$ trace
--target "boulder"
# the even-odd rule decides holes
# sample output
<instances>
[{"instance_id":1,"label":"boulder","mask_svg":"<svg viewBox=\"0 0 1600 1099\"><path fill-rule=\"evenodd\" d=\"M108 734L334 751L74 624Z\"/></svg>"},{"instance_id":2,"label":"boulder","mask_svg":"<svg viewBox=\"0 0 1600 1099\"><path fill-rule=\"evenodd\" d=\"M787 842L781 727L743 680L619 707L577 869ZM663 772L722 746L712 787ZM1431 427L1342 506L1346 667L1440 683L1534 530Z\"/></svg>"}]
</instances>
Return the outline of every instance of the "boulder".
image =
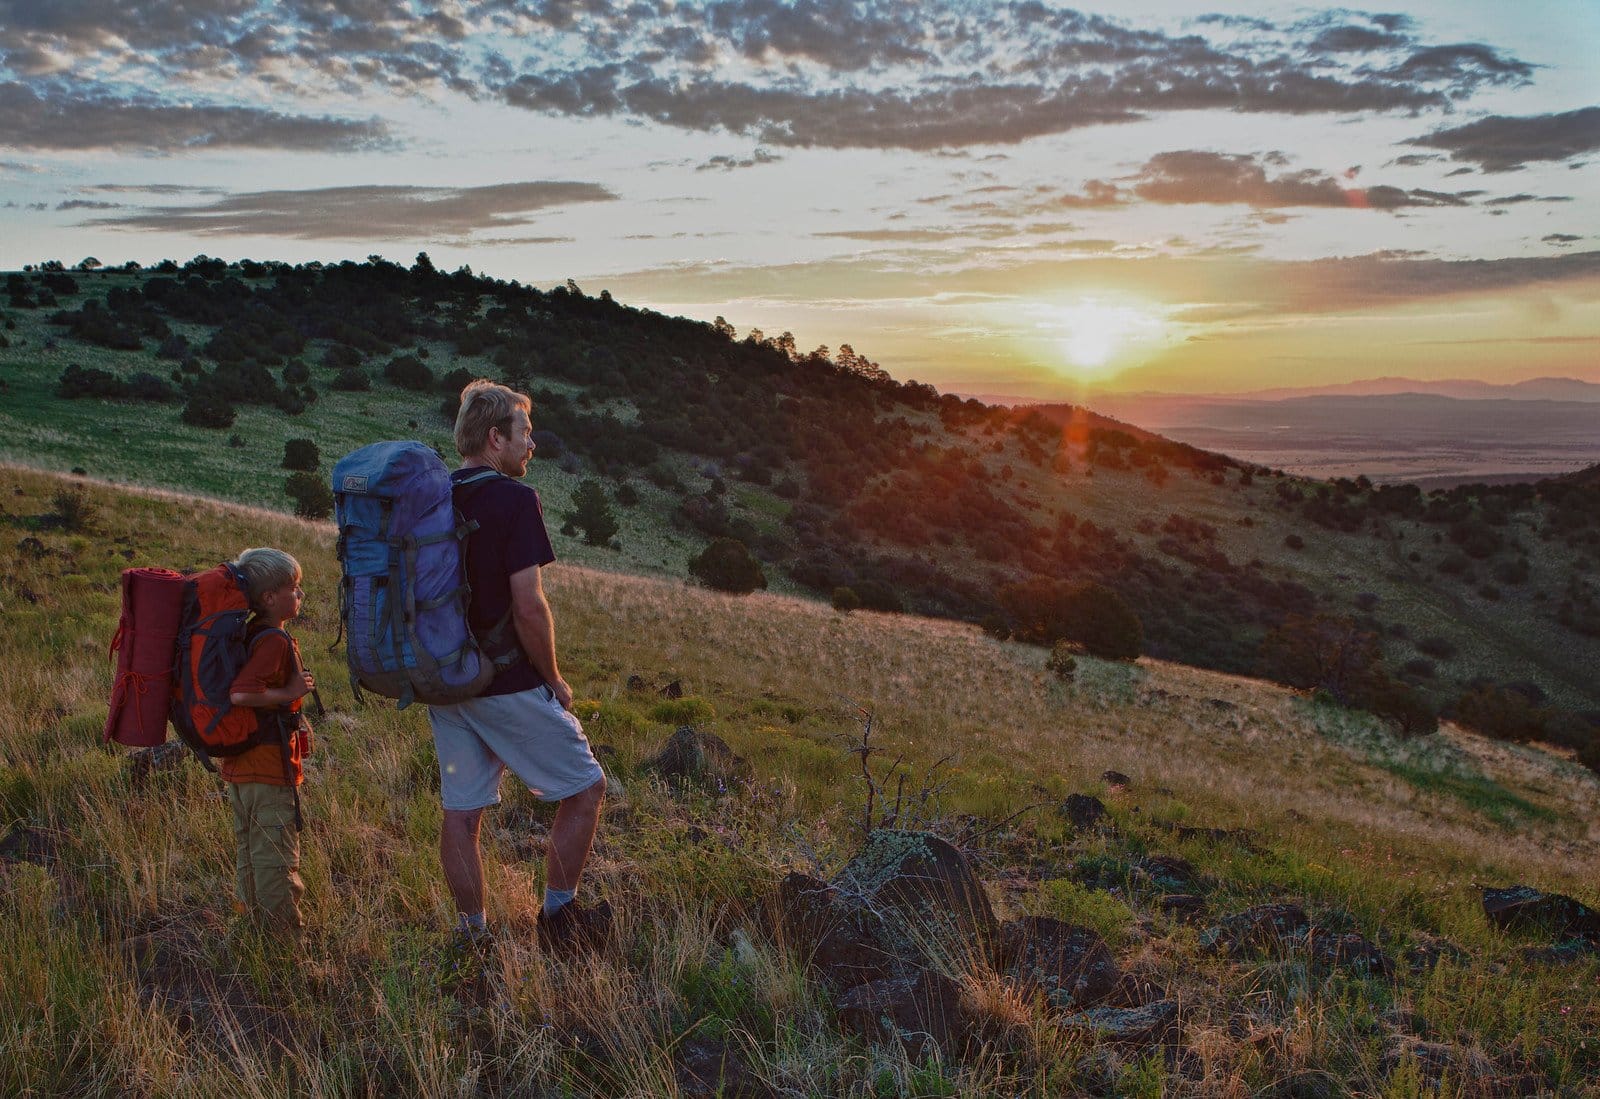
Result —
<instances>
[{"instance_id":1,"label":"boulder","mask_svg":"<svg viewBox=\"0 0 1600 1099\"><path fill-rule=\"evenodd\" d=\"M1093 796L1075 793L1068 796L1057 811L1079 831L1085 831L1102 825L1102 822L1110 823L1107 810L1103 803Z\"/></svg>"},{"instance_id":2,"label":"boulder","mask_svg":"<svg viewBox=\"0 0 1600 1099\"><path fill-rule=\"evenodd\" d=\"M1099 1007L1068 1016L1061 1020L1061 1025L1069 1031L1075 1031L1097 1039L1127 1044L1144 1044L1161 1040L1177 1025L1179 1009L1173 1000L1159 1000L1139 1007L1129 1008Z\"/></svg>"},{"instance_id":3,"label":"boulder","mask_svg":"<svg viewBox=\"0 0 1600 1099\"><path fill-rule=\"evenodd\" d=\"M1172 891L1192 891L1200 880L1200 875L1189 861L1179 856L1165 855L1152 855L1140 860L1134 867L1136 876L1152 883L1161 888Z\"/></svg>"},{"instance_id":4,"label":"boulder","mask_svg":"<svg viewBox=\"0 0 1600 1099\"><path fill-rule=\"evenodd\" d=\"M677 1094L685 1099L766 1099L778 1095L774 1089L754 1073L741 1052L722 1040L694 1038L681 1043L675 1048L673 1059L678 1088Z\"/></svg>"},{"instance_id":5,"label":"boulder","mask_svg":"<svg viewBox=\"0 0 1600 1099\"><path fill-rule=\"evenodd\" d=\"M870 1039L886 1036L896 1038L915 1056L924 1056L930 1043L942 1051L957 1052L969 1044L974 1035L974 1020L962 1005L960 986L953 980L932 970L920 969L906 975L871 981L849 990L836 1002L840 1022L850 1031Z\"/></svg>"},{"instance_id":6,"label":"boulder","mask_svg":"<svg viewBox=\"0 0 1600 1099\"><path fill-rule=\"evenodd\" d=\"M1542 931L1559 941L1581 937L1600 944L1600 914L1575 899L1559 894L1548 894L1528 886L1519 885L1501 889L1483 888L1482 905L1487 919L1501 930L1525 930Z\"/></svg>"},{"instance_id":7,"label":"boulder","mask_svg":"<svg viewBox=\"0 0 1600 1099\"><path fill-rule=\"evenodd\" d=\"M698 731L691 726L682 726L677 729L657 754L644 763L644 769L653 771L671 780L691 782L721 791L746 782L750 773L749 764L715 734Z\"/></svg>"},{"instance_id":8,"label":"boulder","mask_svg":"<svg viewBox=\"0 0 1600 1099\"><path fill-rule=\"evenodd\" d=\"M832 884L841 903L862 913L862 921L885 950L908 962L945 962L974 954L986 956L998 926L987 896L964 854L945 840L931 833L881 829L870 834L861 851L835 876Z\"/></svg>"},{"instance_id":9,"label":"boulder","mask_svg":"<svg viewBox=\"0 0 1600 1099\"><path fill-rule=\"evenodd\" d=\"M1356 933L1337 933L1319 928L1308 933L1307 942L1313 960L1326 967L1345 970L1361 976L1393 976L1394 967L1389 958L1371 941Z\"/></svg>"},{"instance_id":10,"label":"boulder","mask_svg":"<svg viewBox=\"0 0 1600 1099\"><path fill-rule=\"evenodd\" d=\"M1204 916L1206 908L1205 898L1194 894L1174 893L1161 896L1157 903L1159 909L1169 916L1184 922L1193 922Z\"/></svg>"},{"instance_id":11,"label":"boulder","mask_svg":"<svg viewBox=\"0 0 1600 1099\"><path fill-rule=\"evenodd\" d=\"M1309 919L1300 905L1275 903L1255 906L1226 918L1217 926L1209 929L1200 935L1200 945L1207 949L1223 951L1235 957L1252 951L1281 949L1301 939L1309 928Z\"/></svg>"},{"instance_id":12,"label":"boulder","mask_svg":"<svg viewBox=\"0 0 1600 1099\"><path fill-rule=\"evenodd\" d=\"M1099 934L1090 928L1074 925L1046 916L1031 916L1007 922L1000 929L999 950L1004 968L1022 987L1040 992L1058 1007L1083 1007L1103 999L1115 989L1122 974L1112 954Z\"/></svg>"},{"instance_id":13,"label":"boulder","mask_svg":"<svg viewBox=\"0 0 1600 1099\"><path fill-rule=\"evenodd\" d=\"M1418 970L1430 970L1446 959L1461 964L1470 958L1466 951L1445 939L1430 935L1424 934L1403 954L1403 959L1410 968Z\"/></svg>"}]
</instances>

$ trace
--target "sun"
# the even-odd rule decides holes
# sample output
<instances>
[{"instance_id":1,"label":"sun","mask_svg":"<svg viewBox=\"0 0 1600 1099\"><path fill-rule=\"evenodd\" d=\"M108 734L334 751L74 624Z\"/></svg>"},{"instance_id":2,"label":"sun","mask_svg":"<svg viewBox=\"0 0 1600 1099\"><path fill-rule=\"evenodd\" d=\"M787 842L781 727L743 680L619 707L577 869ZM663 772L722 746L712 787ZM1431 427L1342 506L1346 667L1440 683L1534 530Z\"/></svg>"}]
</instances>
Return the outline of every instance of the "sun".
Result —
<instances>
[{"instance_id":1,"label":"sun","mask_svg":"<svg viewBox=\"0 0 1600 1099\"><path fill-rule=\"evenodd\" d=\"M1054 310L1049 324L1058 334L1058 342L1070 371L1084 378L1104 377L1115 373L1128 364L1126 359L1141 346L1160 338L1162 322L1145 308L1091 298Z\"/></svg>"}]
</instances>

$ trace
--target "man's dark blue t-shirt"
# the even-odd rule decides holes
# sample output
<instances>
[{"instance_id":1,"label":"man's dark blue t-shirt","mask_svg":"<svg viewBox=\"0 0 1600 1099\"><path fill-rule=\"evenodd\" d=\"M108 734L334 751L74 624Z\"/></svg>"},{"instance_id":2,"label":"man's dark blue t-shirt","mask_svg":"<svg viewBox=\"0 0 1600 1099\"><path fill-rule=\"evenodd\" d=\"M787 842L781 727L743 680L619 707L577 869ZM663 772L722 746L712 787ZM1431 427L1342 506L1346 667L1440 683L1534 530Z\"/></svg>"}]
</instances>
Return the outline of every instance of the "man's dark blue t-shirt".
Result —
<instances>
[{"instance_id":1,"label":"man's dark blue t-shirt","mask_svg":"<svg viewBox=\"0 0 1600 1099\"><path fill-rule=\"evenodd\" d=\"M531 486L501 475L457 492L456 504L465 519L476 521L479 527L469 536L466 555L467 579L472 591L468 619L473 632L480 640L511 610L510 576L529 567L543 566L556 560L543 519L539 496ZM538 688L547 682L528 660L523 659L500 671L483 695L502 695ZM452 472L453 483L480 470L475 467ZM511 639L515 639L514 626L507 624Z\"/></svg>"}]
</instances>

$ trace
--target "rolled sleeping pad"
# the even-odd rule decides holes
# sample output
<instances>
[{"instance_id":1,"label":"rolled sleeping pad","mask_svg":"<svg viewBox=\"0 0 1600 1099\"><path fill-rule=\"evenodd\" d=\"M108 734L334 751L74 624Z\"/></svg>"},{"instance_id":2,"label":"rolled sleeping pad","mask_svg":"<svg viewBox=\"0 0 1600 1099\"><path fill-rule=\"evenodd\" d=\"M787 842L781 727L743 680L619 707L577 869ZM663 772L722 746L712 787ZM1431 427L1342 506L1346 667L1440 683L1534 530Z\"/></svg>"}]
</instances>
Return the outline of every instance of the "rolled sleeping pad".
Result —
<instances>
[{"instance_id":1,"label":"rolled sleeping pad","mask_svg":"<svg viewBox=\"0 0 1600 1099\"><path fill-rule=\"evenodd\" d=\"M104 738L132 748L160 745L166 740L177 640L183 614L186 585L183 574L164 568L134 568L122 572L122 613L110 650L117 662Z\"/></svg>"}]
</instances>

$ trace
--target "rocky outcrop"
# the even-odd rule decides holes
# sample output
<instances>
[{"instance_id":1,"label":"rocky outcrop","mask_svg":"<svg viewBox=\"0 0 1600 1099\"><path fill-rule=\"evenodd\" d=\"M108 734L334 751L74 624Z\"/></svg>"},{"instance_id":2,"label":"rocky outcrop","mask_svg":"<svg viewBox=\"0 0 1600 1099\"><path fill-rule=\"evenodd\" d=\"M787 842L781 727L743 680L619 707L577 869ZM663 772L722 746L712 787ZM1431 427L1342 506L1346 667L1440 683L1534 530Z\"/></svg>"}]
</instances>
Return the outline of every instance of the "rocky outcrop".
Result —
<instances>
[{"instance_id":1,"label":"rocky outcrop","mask_svg":"<svg viewBox=\"0 0 1600 1099\"><path fill-rule=\"evenodd\" d=\"M728 744L715 734L699 731L690 726L682 726L677 729L658 753L643 764L645 770L654 772L674 782L695 784L721 792L746 783L750 774L749 764L734 752Z\"/></svg>"},{"instance_id":2,"label":"rocky outcrop","mask_svg":"<svg viewBox=\"0 0 1600 1099\"><path fill-rule=\"evenodd\" d=\"M1059 1008L1085 1007L1107 997L1117 986L1122 975L1116 961L1100 935L1089 928L1074 925L1046 916L1031 916L1008 922L1000 930L999 957L1006 972L1020 987L1043 996Z\"/></svg>"}]
</instances>

